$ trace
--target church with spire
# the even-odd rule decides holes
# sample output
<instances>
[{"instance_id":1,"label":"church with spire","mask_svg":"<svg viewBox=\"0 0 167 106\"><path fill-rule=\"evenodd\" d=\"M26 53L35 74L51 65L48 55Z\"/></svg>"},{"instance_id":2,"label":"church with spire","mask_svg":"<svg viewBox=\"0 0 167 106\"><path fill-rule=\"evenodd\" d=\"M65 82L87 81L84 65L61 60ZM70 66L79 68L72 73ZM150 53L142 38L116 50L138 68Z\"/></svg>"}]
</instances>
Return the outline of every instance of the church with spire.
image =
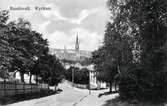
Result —
<instances>
[{"instance_id":1,"label":"church with spire","mask_svg":"<svg viewBox=\"0 0 167 106\"><path fill-rule=\"evenodd\" d=\"M72 66L77 67L81 69L84 68L89 68L87 69L91 70L89 74L90 76L90 84L91 86L89 87L93 88L97 88L98 86L98 88L102 86L104 86L103 88L107 87L106 86L106 84L104 83L100 83L102 82L97 81L96 77L96 73L93 67L95 67L91 64L80 64L85 62L83 61L86 60L92 56L90 51L83 50L80 48L80 44L78 34L77 35L75 40L74 38L75 42L74 49L67 49L64 45L64 49L51 49L50 47L50 53L54 55L61 60L62 60L62 62L65 68L68 69ZM69 62L73 61L72 62L72 63ZM64 61L65 60L67 61Z\"/></svg>"},{"instance_id":2,"label":"church with spire","mask_svg":"<svg viewBox=\"0 0 167 106\"><path fill-rule=\"evenodd\" d=\"M78 33L76 36L76 39L74 39L75 41L74 49L69 49L65 47L67 46L64 46L64 49L60 49L50 48L50 52L49 50L50 54L56 55L55 56L61 60L76 61L84 61L85 58L90 58L91 56L91 52L90 51L82 50L80 48L79 42L80 44L79 39Z\"/></svg>"},{"instance_id":3,"label":"church with spire","mask_svg":"<svg viewBox=\"0 0 167 106\"><path fill-rule=\"evenodd\" d=\"M79 45L78 34L77 35L76 39L75 48L76 52L79 52Z\"/></svg>"}]
</instances>

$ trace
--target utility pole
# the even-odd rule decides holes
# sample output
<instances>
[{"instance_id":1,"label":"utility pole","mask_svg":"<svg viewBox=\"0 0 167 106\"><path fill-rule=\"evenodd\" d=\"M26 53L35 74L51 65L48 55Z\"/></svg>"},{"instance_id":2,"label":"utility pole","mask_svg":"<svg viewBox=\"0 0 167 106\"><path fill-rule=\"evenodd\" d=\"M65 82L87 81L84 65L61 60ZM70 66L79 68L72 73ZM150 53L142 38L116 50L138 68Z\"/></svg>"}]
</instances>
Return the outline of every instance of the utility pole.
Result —
<instances>
[{"instance_id":1,"label":"utility pole","mask_svg":"<svg viewBox=\"0 0 167 106\"><path fill-rule=\"evenodd\" d=\"M72 70L72 82L74 88L74 67Z\"/></svg>"},{"instance_id":2,"label":"utility pole","mask_svg":"<svg viewBox=\"0 0 167 106\"><path fill-rule=\"evenodd\" d=\"M89 70L89 91L89 95L91 95L91 87L90 83L91 79L91 75L90 74L91 74L91 70Z\"/></svg>"}]
</instances>

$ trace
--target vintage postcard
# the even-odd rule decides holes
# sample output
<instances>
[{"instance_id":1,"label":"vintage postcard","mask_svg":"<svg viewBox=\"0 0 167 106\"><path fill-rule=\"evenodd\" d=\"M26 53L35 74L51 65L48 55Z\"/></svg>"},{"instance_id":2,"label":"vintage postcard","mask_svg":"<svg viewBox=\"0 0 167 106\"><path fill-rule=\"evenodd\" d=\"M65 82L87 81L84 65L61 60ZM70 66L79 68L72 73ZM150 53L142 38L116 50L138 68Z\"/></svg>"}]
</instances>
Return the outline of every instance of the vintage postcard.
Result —
<instances>
[{"instance_id":1,"label":"vintage postcard","mask_svg":"<svg viewBox=\"0 0 167 106\"><path fill-rule=\"evenodd\" d=\"M167 0L0 0L0 105L13 106L167 106L167 59Z\"/></svg>"}]
</instances>

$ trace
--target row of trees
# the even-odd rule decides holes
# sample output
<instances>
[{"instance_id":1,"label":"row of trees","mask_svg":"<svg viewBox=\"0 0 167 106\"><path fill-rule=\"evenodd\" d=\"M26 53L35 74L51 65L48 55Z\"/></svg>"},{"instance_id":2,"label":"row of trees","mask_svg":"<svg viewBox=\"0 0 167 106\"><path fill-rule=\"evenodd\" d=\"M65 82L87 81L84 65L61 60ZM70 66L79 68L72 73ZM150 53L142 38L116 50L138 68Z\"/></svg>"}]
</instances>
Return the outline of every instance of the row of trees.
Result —
<instances>
[{"instance_id":1,"label":"row of trees","mask_svg":"<svg viewBox=\"0 0 167 106\"><path fill-rule=\"evenodd\" d=\"M119 86L119 93L121 100L131 101L135 100L136 101L142 101L161 102L166 99L167 91L166 93L167 85L167 81L166 77L167 73L166 69L167 51L166 41L167 41L167 0L108 0L107 4L111 12L111 16L112 22L107 22L106 29L105 33L103 46L97 50L93 52L92 63L95 63L95 68L98 73L98 79L108 82L111 84L116 81Z\"/></svg>"},{"instance_id":2,"label":"row of trees","mask_svg":"<svg viewBox=\"0 0 167 106\"><path fill-rule=\"evenodd\" d=\"M78 69L80 68L74 67L71 66L70 68L65 71L65 78L70 81L72 81L72 77L74 77L74 83L79 84L89 84L89 70L86 68Z\"/></svg>"},{"instance_id":3,"label":"row of trees","mask_svg":"<svg viewBox=\"0 0 167 106\"><path fill-rule=\"evenodd\" d=\"M48 53L49 51L48 44L47 40L42 38L42 34L39 33L33 30L32 31L31 23L28 21L21 18L15 21L12 21L8 22L9 15L8 11L4 10L0 12L0 70L0 74L2 78L7 78L9 72L19 71L21 75L21 81L24 82L24 74L26 73L31 75L29 76L35 75L41 77L43 81L51 84L60 82L61 77L60 79L60 73L62 76L63 67L60 63L58 59ZM31 76L30 78L30 84L31 82Z\"/></svg>"}]
</instances>

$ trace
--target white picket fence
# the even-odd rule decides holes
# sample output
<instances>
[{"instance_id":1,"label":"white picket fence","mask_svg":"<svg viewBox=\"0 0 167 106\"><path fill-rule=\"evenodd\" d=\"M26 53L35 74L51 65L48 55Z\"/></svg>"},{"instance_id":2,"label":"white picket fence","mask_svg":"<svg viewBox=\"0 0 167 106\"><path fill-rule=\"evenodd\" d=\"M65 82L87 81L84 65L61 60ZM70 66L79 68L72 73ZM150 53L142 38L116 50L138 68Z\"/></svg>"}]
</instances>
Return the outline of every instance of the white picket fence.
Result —
<instances>
[{"instance_id":1,"label":"white picket fence","mask_svg":"<svg viewBox=\"0 0 167 106\"><path fill-rule=\"evenodd\" d=\"M1 82L0 83L0 97L7 96L9 96L23 94L36 92L40 92L40 90L44 89L48 90L49 88L48 84L29 84L23 83L13 82L9 82L3 81Z\"/></svg>"}]
</instances>

